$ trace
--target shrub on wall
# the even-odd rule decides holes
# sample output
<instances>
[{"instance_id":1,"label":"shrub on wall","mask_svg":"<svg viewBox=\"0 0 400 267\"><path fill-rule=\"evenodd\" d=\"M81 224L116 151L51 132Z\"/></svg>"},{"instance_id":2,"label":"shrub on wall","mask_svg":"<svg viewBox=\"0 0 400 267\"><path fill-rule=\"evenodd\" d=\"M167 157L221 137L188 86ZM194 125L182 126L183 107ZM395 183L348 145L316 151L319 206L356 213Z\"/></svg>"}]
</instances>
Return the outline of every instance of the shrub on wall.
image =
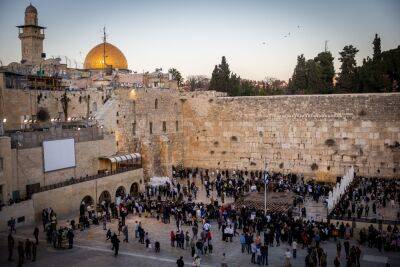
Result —
<instances>
[{"instance_id":1,"label":"shrub on wall","mask_svg":"<svg viewBox=\"0 0 400 267\"><path fill-rule=\"evenodd\" d=\"M318 165L316 163L312 163L314 164L310 164L312 165L310 166L312 171L314 171L318 170Z\"/></svg>"},{"instance_id":2,"label":"shrub on wall","mask_svg":"<svg viewBox=\"0 0 400 267\"><path fill-rule=\"evenodd\" d=\"M362 109L359 113L358 115L362 117L362 116L366 116L367 115L366 111Z\"/></svg>"},{"instance_id":3,"label":"shrub on wall","mask_svg":"<svg viewBox=\"0 0 400 267\"><path fill-rule=\"evenodd\" d=\"M336 145L335 140L331 139L327 139L326 141L325 139L325 145L326 145L330 147L335 145L335 143Z\"/></svg>"},{"instance_id":4,"label":"shrub on wall","mask_svg":"<svg viewBox=\"0 0 400 267\"><path fill-rule=\"evenodd\" d=\"M40 108L37 113L36 115L38 120L38 121L43 122L45 122L49 120L50 116L48 111L44 108Z\"/></svg>"}]
</instances>

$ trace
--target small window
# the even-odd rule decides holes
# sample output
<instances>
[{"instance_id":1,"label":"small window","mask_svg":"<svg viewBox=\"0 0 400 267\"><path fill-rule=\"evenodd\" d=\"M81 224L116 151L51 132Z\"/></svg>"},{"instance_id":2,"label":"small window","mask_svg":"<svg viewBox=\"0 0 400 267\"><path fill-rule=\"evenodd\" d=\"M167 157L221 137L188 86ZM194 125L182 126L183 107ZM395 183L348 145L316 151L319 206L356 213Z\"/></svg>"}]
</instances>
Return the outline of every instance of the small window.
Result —
<instances>
[{"instance_id":1,"label":"small window","mask_svg":"<svg viewBox=\"0 0 400 267\"><path fill-rule=\"evenodd\" d=\"M116 120L116 123L119 124L119 120Z\"/></svg>"},{"instance_id":2,"label":"small window","mask_svg":"<svg viewBox=\"0 0 400 267\"><path fill-rule=\"evenodd\" d=\"M176 132L180 131L179 130L179 124L177 120L175 123Z\"/></svg>"},{"instance_id":3,"label":"small window","mask_svg":"<svg viewBox=\"0 0 400 267\"><path fill-rule=\"evenodd\" d=\"M0 157L0 172L4 171L3 170L3 159L4 158Z\"/></svg>"},{"instance_id":4,"label":"small window","mask_svg":"<svg viewBox=\"0 0 400 267\"><path fill-rule=\"evenodd\" d=\"M162 124L164 134L167 130L166 127L166 121L163 121Z\"/></svg>"},{"instance_id":5,"label":"small window","mask_svg":"<svg viewBox=\"0 0 400 267\"><path fill-rule=\"evenodd\" d=\"M151 121L149 124L149 131L151 135L153 132L153 124Z\"/></svg>"},{"instance_id":6,"label":"small window","mask_svg":"<svg viewBox=\"0 0 400 267\"><path fill-rule=\"evenodd\" d=\"M158 99L155 99L155 109L158 109Z\"/></svg>"},{"instance_id":7,"label":"small window","mask_svg":"<svg viewBox=\"0 0 400 267\"><path fill-rule=\"evenodd\" d=\"M132 123L132 130L134 137L136 134L136 122Z\"/></svg>"}]
</instances>

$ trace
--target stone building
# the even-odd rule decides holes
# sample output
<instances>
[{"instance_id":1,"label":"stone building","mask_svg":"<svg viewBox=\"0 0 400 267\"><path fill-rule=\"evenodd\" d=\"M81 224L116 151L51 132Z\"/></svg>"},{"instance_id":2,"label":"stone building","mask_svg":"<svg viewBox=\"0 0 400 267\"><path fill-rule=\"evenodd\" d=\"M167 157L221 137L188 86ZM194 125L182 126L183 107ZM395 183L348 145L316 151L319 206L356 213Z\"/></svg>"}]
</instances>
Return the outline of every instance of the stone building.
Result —
<instances>
[{"instance_id":1,"label":"stone building","mask_svg":"<svg viewBox=\"0 0 400 267\"><path fill-rule=\"evenodd\" d=\"M42 56L43 50L43 41L45 37L44 31L45 27L39 26L38 21L38 13L36 8L30 4L25 11L25 20L23 25L17 26L20 30L19 35L21 42L21 48L22 58L21 62L29 64L39 64L44 56Z\"/></svg>"}]
</instances>

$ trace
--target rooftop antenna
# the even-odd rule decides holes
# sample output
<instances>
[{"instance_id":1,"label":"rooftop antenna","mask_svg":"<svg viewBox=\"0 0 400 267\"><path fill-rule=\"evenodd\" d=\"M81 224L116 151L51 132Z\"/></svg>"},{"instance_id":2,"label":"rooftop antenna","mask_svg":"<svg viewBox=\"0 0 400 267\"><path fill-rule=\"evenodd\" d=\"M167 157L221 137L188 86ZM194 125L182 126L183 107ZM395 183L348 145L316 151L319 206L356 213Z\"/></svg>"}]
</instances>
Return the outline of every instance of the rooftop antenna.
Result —
<instances>
[{"instance_id":1,"label":"rooftop antenna","mask_svg":"<svg viewBox=\"0 0 400 267\"><path fill-rule=\"evenodd\" d=\"M327 45L329 40L325 40L325 51L326 53L328 49Z\"/></svg>"}]
</instances>

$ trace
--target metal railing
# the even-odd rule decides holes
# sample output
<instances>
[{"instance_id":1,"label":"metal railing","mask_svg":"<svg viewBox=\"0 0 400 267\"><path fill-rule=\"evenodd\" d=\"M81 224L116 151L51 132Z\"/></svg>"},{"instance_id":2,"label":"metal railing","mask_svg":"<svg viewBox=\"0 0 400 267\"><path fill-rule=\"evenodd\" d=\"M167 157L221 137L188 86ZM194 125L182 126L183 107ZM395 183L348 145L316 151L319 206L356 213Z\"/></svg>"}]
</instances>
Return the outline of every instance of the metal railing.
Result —
<instances>
[{"instance_id":1,"label":"metal railing","mask_svg":"<svg viewBox=\"0 0 400 267\"><path fill-rule=\"evenodd\" d=\"M329 215L328 218L332 220L345 221L353 222L352 221L358 222L369 223L388 224L396 224L394 225L400 224L400 220L395 219L395 220L382 219L374 218L357 218L353 217L349 218L345 216L344 217L340 216L335 216Z\"/></svg>"},{"instance_id":2,"label":"metal railing","mask_svg":"<svg viewBox=\"0 0 400 267\"><path fill-rule=\"evenodd\" d=\"M42 192L59 188L75 184L93 180L113 175L130 171L135 170L142 168L142 164L136 164L131 167L123 167L116 170L110 171L104 173L100 173L95 175L81 177L76 179L74 178L61 182L54 184L44 186L40 187L40 189L33 193L35 193Z\"/></svg>"}]
</instances>

